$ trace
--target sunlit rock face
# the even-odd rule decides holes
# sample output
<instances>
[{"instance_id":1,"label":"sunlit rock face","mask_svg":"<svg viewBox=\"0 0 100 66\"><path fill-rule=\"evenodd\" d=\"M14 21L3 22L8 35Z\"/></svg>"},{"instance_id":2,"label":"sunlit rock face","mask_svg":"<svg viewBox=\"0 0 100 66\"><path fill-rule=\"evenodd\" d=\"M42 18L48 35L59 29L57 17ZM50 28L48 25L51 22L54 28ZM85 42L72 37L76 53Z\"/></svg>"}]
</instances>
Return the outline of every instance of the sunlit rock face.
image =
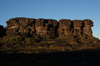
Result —
<instances>
[{"instance_id":1,"label":"sunlit rock face","mask_svg":"<svg viewBox=\"0 0 100 66\"><path fill-rule=\"evenodd\" d=\"M71 35L73 30L72 27L73 29L71 20L66 19L62 19L60 20L59 21L59 26L58 30L59 36L67 35Z\"/></svg>"},{"instance_id":2,"label":"sunlit rock face","mask_svg":"<svg viewBox=\"0 0 100 66\"><path fill-rule=\"evenodd\" d=\"M86 19L82 21L84 22L84 24L83 33L89 36L92 36L92 32L91 27L93 26L93 22L90 20Z\"/></svg>"},{"instance_id":3,"label":"sunlit rock face","mask_svg":"<svg viewBox=\"0 0 100 66\"><path fill-rule=\"evenodd\" d=\"M7 23L7 29L6 34L29 34L34 36L35 35L39 36L37 37L41 37L48 38L55 37L55 35L57 31L57 21L52 19L36 19L22 18L15 18L11 19L5 23Z\"/></svg>"},{"instance_id":4,"label":"sunlit rock face","mask_svg":"<svg viewBox=\"0 0 100 66\"><path fill-rule=\"evenodd\" d=\"M83 27L83 22L80 20L73 20L73 30L74 28L73 33L75 36L82 36L83 30L82 31Z\"/></svg>"},{"instance_id":5,"label":"sunlit rock face","mask_svg":"<svg viewBox=\"0 0 100 66\"><path fill-rule=\"evenodd\" d=\"M9 33L10 35L13 34L17 34L15 35L19 34L21 35L25 34L33 36L32 37L47 38L54 38L60 36L58 37L65 36L82 36L86 35L88 36L92 36L92 32L91 27L93 26L93 22L92 21L87 19L83 20L74 20L72 21L68 19L63 19L59 20L59 22L56 21L58 20L51 19L47 19L39 18L41 19L26 18L13 18L9 20L5 23L7 23L6 32L7 36Z\"/></svg>"},{"instance_id":6,"label":"sunlit rock face","mask_svg":"<svg viewBox=\"0 0 100 66\"><path fill-rule=\"evenodd\" d=\"M35 26L36 34L41 37L47 37L48 38L55 37L55 35L57 31L57 21L52 19L36 19L35 24Z\"/></svg>"},{"instance_id":7,"label":"sunlit rock face","mask_svg":"<svg viewBox=\"0 0 100 66\"><path fill-rule=\"evenodd\" d=\"M33 28L30 26L34 26L34 19L22 18L15 18L11 19L5 23L7 23L7 29L6 33L9 34L15 33L16 34L21 33L21 34L25 33L29 33L31 28Z\"/></svg>"}]
</instances>

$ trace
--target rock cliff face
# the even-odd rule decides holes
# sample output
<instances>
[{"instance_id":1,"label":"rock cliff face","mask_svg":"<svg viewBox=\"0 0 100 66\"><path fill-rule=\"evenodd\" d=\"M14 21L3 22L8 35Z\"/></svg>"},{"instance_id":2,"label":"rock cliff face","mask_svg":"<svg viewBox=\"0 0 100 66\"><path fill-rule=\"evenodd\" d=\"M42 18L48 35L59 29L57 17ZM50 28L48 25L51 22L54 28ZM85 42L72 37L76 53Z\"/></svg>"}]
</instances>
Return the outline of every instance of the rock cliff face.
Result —
<instances>
[{"instance_id":1,"label":"rock cliff face","mask_svg":"<svg viewBox=\"0 0 100 66\"><path fill-rule=\"evenodd\" d=\"M74 20L73 23L73 30L74 28L73 34L76 36L82 36L83 32L82 28L83 30L83 22L80 20Z\"/></svg>"},{"instance_id":2,"label":"rock cliff face","mask_svg":"<svg viewBox=\"0 0 100 66\"><path fill-rule=\"evenodd\" d=\"M39 19L25 18L13 18L11 19L6 22L7 24L6 31L6 33L7 35L11 34L9 35L16 34L25 35L25 34L29 36L41 38L51 38L65 36L65 35L68 36L85 36L83 35L88 36L92 36L92 32L91 27L93 26L93 22L92 21L88 19L82 20L74 20L72 21L68 19L62 19L58 21L60 22L55 21L57 20L51 19L41 19L43 18ZM0 31L2 31L3 27L1 25L0 27Z\"/></svg>"},{"instance_id":3,"label":"rock cliff face","mask_svg":"<svg viewBox=\"0 0 100 66\"><path fill-rule=\"evenodd\" d=\"M61 19L60 21L59 19L59 26L58 30L59 36L65 35L69 35L80 36L87 35L88 36L92 36L92 32L91 27L93 26L93 22L90 20L86 19L82 21L83 20L73 20L73 21L65 19Z\"/></svg>"},{"instance_id":4,"label":"rock cliff face","mask_svg":"<svg viewBox=\"0 0 100 66\"><path fill-rule=\"evenodd\" d=\"M91 27L93 26L93 22L90 20L83 20L84 24L83 33L89 36L92 36L92 32Z\"/></svg>"},{"instance_id":5,"label":"rock cliff face","mask_svg":"<svg viewBox=\"0 0 100 66\"><path fill-rule=\"evenodd\" d=\"M59 26L58 30L59 36L68 35L72 35L72 33L73 29L72 30L73 26L72 28L72 24L71 20L64 19L60 19L62 20L59 20Z\"/></svg>"},{"instance_id":6,"label":"rock cliff face","mask_svg":"<svg viewBox=\"0 0 100 66\"><path fill-rule=\"evenodd\" d=\"M52 19L36 19L22 18L12 18L14 19L9 19L11 20L7 21L7 29L6 34L25 34L30 35L34 37L47 38L51 38L55 37L55 36L57 29L57 21Z\"/></svg>"}]
</instances>

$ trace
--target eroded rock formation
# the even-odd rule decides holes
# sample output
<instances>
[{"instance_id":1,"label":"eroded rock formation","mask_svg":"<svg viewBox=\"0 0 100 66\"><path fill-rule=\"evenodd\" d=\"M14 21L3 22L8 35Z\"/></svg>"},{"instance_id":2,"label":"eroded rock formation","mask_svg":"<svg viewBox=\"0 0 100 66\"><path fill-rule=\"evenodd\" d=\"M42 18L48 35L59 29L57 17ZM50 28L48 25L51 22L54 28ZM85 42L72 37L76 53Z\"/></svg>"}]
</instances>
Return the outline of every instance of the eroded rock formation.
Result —
<instances>
[{"instance_id":1,"label":"eroded rock formation","mask_svg":"<svg viewBox=\"0 0 100 66\"><path fill-rule=\"evenodd\" d=\"M73 20L73 21L66 19L62 19L60 20L59 21L59 26L58 30L59 36L67 35L70 36L70 35L77 36L84 36L82 35L92 36L92 32L91 27L93 26L93 22L90 20L86 19L82 21L83 20Z\"/></svg>"},{"instance_id":2,"label":"eroded rock formation","mask_svg":"<svg viewBox=\"0 0 100 66\"><path fill-rule=\"evenodd\" d=\"M85 19L84 21L83 19L84 24L83 33L89 36L92 36L92 32L91 27L93 26L93 22L90 20Z\"/></svg>"},{"instance_id":3,"label":"eroded rock formation","mask_svg":"<svg viewBox=\"0 0 100 66\"><path fill-rule=\"evenodd\" d=\"M22 18L12 18L14 19L9 19L11 20L7 21L7 29L6 34L25 34L30 35L34 37L38 36L38 37L42 38L40 37L45 38L51 38L55 37L55 36L57 29L57 21L52 19L36 19Z\"/></svg>"},{"instance_id":4,"label":"eroded rock formation","mask_svg":"<svg viewBox=\"0 0 100 66\"><path fill-rule=\"evenodd\" d=\"M76 36L82 36L82 34L83 30L82 32L83 26L83 22L80 20L73 20L73 26L74 32L72 33Z\"/></svg>"},{"instance_id":5,"label":"eroded rock formation","mask_svg":"<svg viewBox=\"0 0 100 66\"><path fill-rule=\"evenodd\" d=\"M35 22L35 27L36 33L38 36L48 38L55 37L55 36L57 29L57 21L56 20L48 19L37 19Z\"/></svg>"},{"instance_id":6,"label":"eroded rock formation","mask_svg":"<svg viewBox=\"0 0 100 66\"><path fill-rule=\"evenodd\" d=\"M59 36L68 35L72 35L72 30L73 32L72 28L72 24L71 20L66 19L62 19L60 20L59 21L59 26L58 30Z\"/></svg>"},{"instance_id":7,"label":"eroded rock formation","mask_svg":"<svg viewBox=\"0 0 100 66\"><path fill-rule=\"evenodd\" d=\"M15 18L11 19L5 23L7 23L7 29L6 34L14 34L12 33L16 34L20 33L21 34L27 34L31 31L29 30L34 28L30 27L32 28L29 27L32 26L34 27L34 19L22 18Z\"/></svg>"},{"instance_id":8,"label":"eroded rock formation","mask_svg":"<svg viewBox=\"0 0 100 66\"><path fill-rule=\"evenodd\" d=\"M7 24L6 30L6 34L9 35L10 33L10 35L14 34L18 35L16 34L21 35L25 35L25 34L32 37L45 38L52 38L56 37L60 36L58 37L65 36L85 36L83 35L88 36L92 36L92 32L91 27L93 26L93 22L92 21L87 19L83 20L74 20L72 21L68 19L62 19L58 21L60 22L55 21L57 20L51 19L42 19L44 18L39 19L25 18L13 18L11 19L6 22ZM2 31L3 27L1 25L0 27L0 31Z\"/></svg>"}]
</instances>

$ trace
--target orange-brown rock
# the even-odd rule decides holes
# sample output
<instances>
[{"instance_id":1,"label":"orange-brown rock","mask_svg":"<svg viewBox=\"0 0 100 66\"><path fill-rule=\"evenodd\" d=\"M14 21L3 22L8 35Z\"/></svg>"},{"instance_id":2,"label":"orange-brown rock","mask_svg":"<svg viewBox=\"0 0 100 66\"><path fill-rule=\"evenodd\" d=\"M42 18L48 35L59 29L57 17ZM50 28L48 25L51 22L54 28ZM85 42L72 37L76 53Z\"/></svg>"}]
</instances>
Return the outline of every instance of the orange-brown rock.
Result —
<instances>
[{"instance_id":1,"label":"orange-brown rock","mask_svg":"<svg viewBox=\"0 0 100 66\"><path fill-rule=\"evenodd\" d=\"M71 28L72 24L71 20L67 19L62 19L60 20L59 21L59 26L58 30L59 36L67 35L71 35L72 33L72 26Z\"/></svg>"},{"instance_id":2,"label":"orange-brown rock","mask_svg":"<svg viewBox=\"0 0 100 66\"><path fill-rule=\"evenodd\" d=\"M74 28L73 34L76 36L81 36L83 31L82 30L83 26L83 22L80 20L73 20L73 30Z\"/></svg>"},{"instance_id":3,"label":"orange-brown rock","mask_svg":"<svg viewBox=\"0 0 100 66\"><path fill-rule=\"evenodd\" d=\"M5 28L7 28L6 32L7 36L9 34L17 34L24 35L24 34L28 35L32 37L48 38L60 37L61 36L66 36L64 35L69 36L84 36L82 35L92 36L92 32L91 27L93 26L93 22L92 21L87 19L88 20L84 19L86 20L74 20L72 21L68 19L62 19L58 21L60 22L55 21L57 20L51 19L46 19L40 18L40 19L24 18L13 18L9 20L5 23L7 23L7 27Z\"/></svg>"},{"instance_id":4,"label":"orange-brown rock","mask_svg":"<svg viewBox=\"0 0 100 66\"><path fill-rule=\"evenodd\" d=\"M12 18L14 19L9 19L11 20L7 21L7 29L6 34L26 34L35 36L36 35L41 38L48 38L55 37L55 34L57 30L57 21L52 19L36 19L22 18Z\"/></svg>"},{"instance_id":5,"label":"orange-brown rock","mask_svg":"<svg viewBox=\"0 0 100 66\"><path fill-rule=\"evenodd\" d=\"M92 36L92 32L91 27L93 26L93 22L91 20L85 19L84 21L83 19L84 25L83 32L85 35Z\"/></svg>"}]
</instances>

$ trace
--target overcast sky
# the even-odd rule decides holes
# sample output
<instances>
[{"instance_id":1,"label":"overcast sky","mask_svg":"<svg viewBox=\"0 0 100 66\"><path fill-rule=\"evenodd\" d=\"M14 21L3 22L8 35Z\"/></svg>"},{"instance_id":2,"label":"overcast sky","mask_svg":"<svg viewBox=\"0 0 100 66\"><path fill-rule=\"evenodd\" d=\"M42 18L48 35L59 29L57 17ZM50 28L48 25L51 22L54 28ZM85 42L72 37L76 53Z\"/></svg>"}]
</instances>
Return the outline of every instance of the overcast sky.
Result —
<instances>
[{"instance_id":1,"label":"overcast sky","mask_svg":"<svg viewBox=\"0 0 100 66\"><path fill-rule=\"evenodd\" d=\"M0 0L0 25L7 26L6 23L6 21L12 18L19 17L35 18L36 19L41 18L48 19L46 18L52 19L56 19L58 21L61 19L70 19L72 20L77 19L81 20L86 19L90 19L94 22L94 26L92 27L93 33L94 36L98 38L100 38L100 29L99 31L100 27L100 0Z\"/></svg>"}]
</instances>

